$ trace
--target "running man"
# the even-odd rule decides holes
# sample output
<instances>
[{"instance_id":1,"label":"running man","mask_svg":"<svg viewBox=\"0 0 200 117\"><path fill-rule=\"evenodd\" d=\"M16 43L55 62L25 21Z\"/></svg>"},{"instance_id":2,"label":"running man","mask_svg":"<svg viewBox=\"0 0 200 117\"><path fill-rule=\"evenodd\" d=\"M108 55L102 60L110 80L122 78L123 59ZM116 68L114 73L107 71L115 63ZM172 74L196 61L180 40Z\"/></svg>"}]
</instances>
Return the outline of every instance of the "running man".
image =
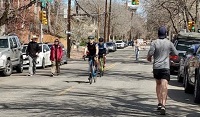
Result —
<instances>
[{"instance_id":1,"label":"running man","mask_svg":"<svg viewBox=\"0 0 200 117\"><path fill-rule=\"evenodd\" d=\"M166 105L167 98L168 92L168 83L170 80L170 75L169 56L170 54L177 55L178 53L174 46L172 42L171 42L166 38L167 34L167 31L165 27L163 26L158 29L158 35L159 39L154 40L151 44L150 49L147 56L147 60L151 62L153 56L154 60L153 65L153 71L154 77L156 80L156 90L158 102L157 110L159 110L161 115L165 115L166 111L165 105Z\"/></svg>"}]
</instances>

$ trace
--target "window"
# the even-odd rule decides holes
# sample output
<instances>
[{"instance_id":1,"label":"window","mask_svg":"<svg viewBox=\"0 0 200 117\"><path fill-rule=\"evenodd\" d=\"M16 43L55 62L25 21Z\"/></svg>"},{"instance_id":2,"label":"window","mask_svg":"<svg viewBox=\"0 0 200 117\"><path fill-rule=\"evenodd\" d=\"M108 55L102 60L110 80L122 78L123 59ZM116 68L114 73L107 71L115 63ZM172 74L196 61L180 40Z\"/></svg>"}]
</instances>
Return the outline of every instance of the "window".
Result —
<instances>
[{"instance_id":1,"label":"window","mask_svg":"<svg viewBox=\"0 0 200 117\"><path fill-rule=\"evenodd\" d=\"M18 38L19 37L15 37L15 38L17 42L18 47L21 47L21 44Z\"/></svg>"},{"instance_id":2,"label":"window","mask_svg":"<svg viewBox=\"0 0 200 117\"><path fill-rule=\"evenodd\" d=\"M122 43L122 41L116 41L116 43Z\"/></svg>"},{"instance_id":3,"label":"window","mask_svg":"<svg viewBox=\"0 0 200 117\"><path fill-rule=\"evenodd\" d=\"M45 45L46 51L50 51L49 46L47 45Z\"/></svg>"},{"instance_id":4,"label":"window","mask_svg":"<svg viewBox=\"0 0 200 117\"><path fill-rule=\"evenodd\" d=\"M0 48L8 48L8 40L6 39L0 39Z\"/></svg>"},{"instance_id":5,"label":"window","mask_svg":"<svg viewBox=\"0 0 200 117\"><path fill-rule=\"evenodd\" d=\"M198 41L194 41L180 40L182 41L178 41L176 48L178 50L183 51L187 51L191 46L191 45L195 44L199 44L200 42Z\"/></svg>"},{"instance_id":6,"label":"window","mask_svg":"<svg viewBox=\"0 0 200 117\"><path fill-rule=\"evenodd\" d=\"M27 47L28 46L23 46L22 51L22 53L26 53Z\"/></svg>"},{"instance_id":7,"label":"window","mask_svg":"<svg viewBox=\"0 0 200 117\"><path fill-rule=\"evenodd\" d=\"M200 48L198 48L197 53L198 54L200 54Z\"/></svg>"},{"instance_id":8,"label":"window","mask_svg":"<svg viewBox=\"0 0 200 117\"><path fill-rule=\"evenodd\" d=\"M13 47L13 42L11 38L9 38L10 46L11 47Z\"/></svg>"},{"instance_id":9,"label":"window","mask_svg":"<svg viewBox=\"0 0 200 117\"><path fill-rule=\"evenodd\" d=\"M17 48L18 46L16 39L16 38L13 37L12 39L13 41L13 46L16 46L13 48Z\"/></svg>"}]
</instances>

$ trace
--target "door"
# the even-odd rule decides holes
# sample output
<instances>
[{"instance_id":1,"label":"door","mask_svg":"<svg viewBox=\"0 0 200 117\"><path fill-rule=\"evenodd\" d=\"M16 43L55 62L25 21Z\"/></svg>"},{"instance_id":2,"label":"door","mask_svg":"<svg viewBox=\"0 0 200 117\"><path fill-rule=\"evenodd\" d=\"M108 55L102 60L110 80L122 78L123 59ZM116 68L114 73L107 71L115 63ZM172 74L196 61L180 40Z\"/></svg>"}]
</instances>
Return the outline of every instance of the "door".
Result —
<instances>
[{"instance_id":1,"label":"door","mask_svg":"<svg viewBox=\"0 0 200 117\"><path fill-rule=\"evenodd\" d=\"M9 49L10 53L9 54L11 62L13 63L11 64L15 64L15 58L16 54L13 41L11 36L9 39L10 51Z\"/></svg>"},{"instance_id":2,"label":"door","mask_svg":"<svg viewBox=\"0 0 200 117\"><path fill-rule=\"evenodd\" d=\"M16 66L19 62L20 58L20 54L21 50L20 46L17 41L17 38L16 37L12 37L13 43L14 57L14 63Z\"/></svg>"},{"instance_id":3,"label":"door","mask_svg":"<svg viewBox=\"0 0 200 117\"><path fill-rule=\"evenodd\" d=\"M48 46L49 45L43 45L43 50L44 54L45 62L46 65L50 65L51 64L50 57L50 50Z\"/></svg>"}]
</instances>

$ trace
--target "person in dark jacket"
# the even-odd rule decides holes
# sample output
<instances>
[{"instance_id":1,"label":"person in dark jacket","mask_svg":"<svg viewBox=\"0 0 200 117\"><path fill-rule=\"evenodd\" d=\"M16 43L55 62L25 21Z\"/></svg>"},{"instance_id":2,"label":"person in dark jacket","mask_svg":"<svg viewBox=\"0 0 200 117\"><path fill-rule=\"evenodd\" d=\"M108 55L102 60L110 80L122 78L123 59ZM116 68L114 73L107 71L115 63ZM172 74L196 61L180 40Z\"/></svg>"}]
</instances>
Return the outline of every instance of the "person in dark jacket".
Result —
<instances>
[{"instance_id":1,"label":"person in dark jacket","mask_svg":"<svg viewBox=\"0 0 200 117\"><path fill-rule=\"evenodd\" d=\"M61 45L59 43L59 39L55 39L53 46L52 45L50 55L50 59L52 62L52 66L51 70L52 76L51 74L52 78L55 74L56 72L58 76L60 72L60 65L63 53Z\"/></svg>"},{"instance_id":2,"label":"person in dark jacket","mask_svg":"<svg viewBox=\"0 0 200 117\"><path fill-rule=\"evenodd\" d=\"M29 76L31 76L35 74L36 70L36 62L38 55L40 51L40 48L37 42L36 42L38 38L37 36L33 36L31 40L33 41L29 42L26 52L26 53L29 58Z\"/></svg>"}]
</instances>

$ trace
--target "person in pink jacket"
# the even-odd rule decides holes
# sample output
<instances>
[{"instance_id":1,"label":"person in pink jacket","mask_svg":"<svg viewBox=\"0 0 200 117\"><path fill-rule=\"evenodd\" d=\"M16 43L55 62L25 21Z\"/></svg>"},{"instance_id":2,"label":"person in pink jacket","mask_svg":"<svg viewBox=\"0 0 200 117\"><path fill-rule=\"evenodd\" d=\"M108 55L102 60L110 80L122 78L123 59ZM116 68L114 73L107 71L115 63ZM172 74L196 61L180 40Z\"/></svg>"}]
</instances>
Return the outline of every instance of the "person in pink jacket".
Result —
<instances>
[{"instance_id":1,"label":"person in pink jacket","mask_svg":"<svg viewBox=\"0 0 200 117\"><path fill-rule=\"evenodd\" d=\"M60 72L60 65L63 53L62 48L59 44L59 39L55 39L54 43L51 48L50 57L51 62L52 60L52 66L51 70L52 76L51 74L52 78L55 74L56 72L58 76Z\"/></svg>"}]
</instances>

